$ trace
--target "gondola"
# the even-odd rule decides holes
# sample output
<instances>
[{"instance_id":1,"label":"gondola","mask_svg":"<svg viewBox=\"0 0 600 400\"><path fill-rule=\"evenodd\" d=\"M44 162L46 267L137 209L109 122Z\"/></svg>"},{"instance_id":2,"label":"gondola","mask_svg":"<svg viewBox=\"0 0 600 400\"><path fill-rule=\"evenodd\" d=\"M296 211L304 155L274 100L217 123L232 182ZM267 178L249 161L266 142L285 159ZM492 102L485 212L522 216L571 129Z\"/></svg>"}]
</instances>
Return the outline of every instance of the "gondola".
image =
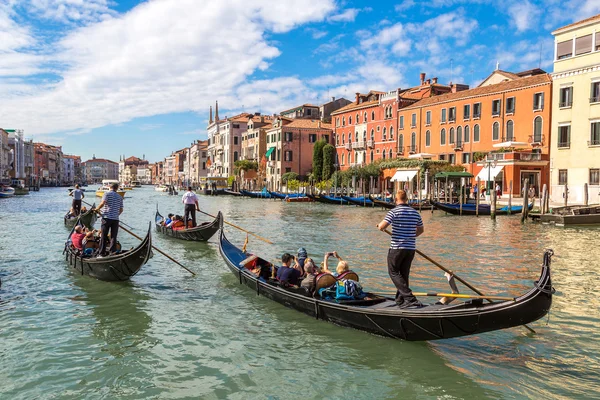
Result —
<instances>
[{"instance_id":1,"label":"gondola","mask_svg":"<svg viewBox=\"0 0 600 400\"><path fill-rule=\"evenodd\" d=\"M410 200L409 205L413 208L419 210L430 210L436 207L428 200L423 200L420 202L417 200ZM370 199L376 206L388 209L392 209L396 207L396 204L393 202L384 201L377 199L372 196L369 196Z\"/></svg>"},{"instance_id":2,"label":"gondola","mask_svg":"<svg viewBox=\"0 0 600 400\"><path fill-rule=\"evenodd\" d=\"M221 190L218 194L234 196L240 197L243 196L242 193L235 191L227 189L221 189Z\"/></svg>"},{"instance_id":3,"label":"gondola","mask_svg":"<svg viewBox=\"0 0 600 400\"><path fill-rule=\"evenodd\" d=\"M434 207L442 211L456 215L461 215L460 205L457 203L444 203L432 201ZM522 206L513 206L509 208L507 205L502 207L497 207L496 212L497 215L509 215L521 213L523 208ZM476 215L476 204L466 203L468 204L462 204L462 215ZM481 215L491 215L491 207L487 204L480 204L478 214ZM533 207L533 203L530 203L528 207L530 211Z\"/></svg>"},{"instance_id":4,"label":"gondola","mask_svg":"<svg viewBox=\"0 0 600 400\"><path fill-rule=\"evenodd\" d=\"M325 195L313 195L307 194L307 196L315 201L328 204L341 205L349 205L350 203L346 200L345 200L341 197L336 197Z\"/></svg>"},{"instance_id":5,"label":"gondola","mask_svg":"<svg viewBox=\"0 0 600 400\"><path fill-rule=\"evenodd\" d=\"M230 243L221 230L220 239L220 252L229 268L240 282L250 288L258 295L262 295L281 304L302 312L310 316L340 325L391 338L413 341L444 339L477 334L524 325L544 317L551 308L553 290L551 283L550 269L552 250L545 250L541 275L528 292L510 301L495 301L485 304L482 299L476 299L444 305L431 305L416 309L402 309L397 307L393 299L368 293L366 298L362 300L339 301L318 299L308 295L302 288L284 288L272 280L259 277L240 265L252 256ZM255 266L270 266L270 262L257 257L253 262Z\"/></svg>"},{"instance_id":6,"label":"gondola","mask_svg":"<svg viewBox=\"0 0 600 400\"><path fill-rule=\"evenodd\" d=\"M80 252L71 246L70 235L65 244L63 254L65 254L67 262L74 268L76 272L82 275L87 275L103 281L126 281L139 272L141 268L152 256L151 224L150 223L147 234L137 247L122 252L117 254L99 258L96 256L82 256Z\"/></svg>"},{"instance_id":7,"label":"gondola","mask_svg":"<svg viewBox=\"0 0 600 400\"><path fill-rule=\"evenodd\" d=\"M170 229L162 225L163 217L157 209L155 217L155 223L156 231L165 235L179 239L191 241L207 241L219 230L222 225L223 218L220 210L214 221L203 223L193 228L177 230Z\"/></svg>"},{"instance_id":8,"label":"gondola","mask_svg":"<svg viewBox=\"0 0 600 400\"><path fill-rule=\"evenodd\" d=\"M95 202L86 212L82 214L78 217L77 216L69 218L69 213L64 215L64 223L66 227L73 228L78 220L80 220L81 224L87 228L92 229L97 219L97 213L93 211L95 207Z\"/></svg>"},{"instance_id":9,"label":"gondola","mask_svg":"<svg viewBox=\"0 0 600 400\"><path fill-rule=\"evenodd\" d=\"M291 198L302 198L306 197L306 195L302 193L288 193L288 194L272 191L268 191L272 198L276 198L278 199L285 200Z\"/></svg>"},{"instance_id":10,"label":"gondola","mask_svg":"<svg viewBox=\"0 0 600 400\"><path fill-rule=\"evenodd\" d=\"M249 191L242 189L241 188L240 193L244 196L245 196L253 198L257 198L266 199L271 198L271 197L270 193L266 190L258 191Z\"/></svg>"},{"instance_id":11,"label":"gondola","mask_svg":"<svg viewBox=\"0 0 600 400\"><path fill-rule=\"evenodd\" d=\"M347 201L351 204L364 207L374 207L375 205L373 201L369 198L365 196L361 197L357 197L341 196L343 199Z\"/></svg>"}]
</instances>

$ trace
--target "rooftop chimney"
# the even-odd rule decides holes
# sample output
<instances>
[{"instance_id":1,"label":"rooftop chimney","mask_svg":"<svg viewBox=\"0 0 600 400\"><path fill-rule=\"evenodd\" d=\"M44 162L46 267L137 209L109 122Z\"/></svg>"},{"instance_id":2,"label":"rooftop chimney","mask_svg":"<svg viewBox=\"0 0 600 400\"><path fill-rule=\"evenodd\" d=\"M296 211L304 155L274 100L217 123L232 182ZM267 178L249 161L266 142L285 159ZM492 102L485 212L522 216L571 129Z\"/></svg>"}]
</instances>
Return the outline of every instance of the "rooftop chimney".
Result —
<instances>
[{"instance_id":1,"label":"rooftop chimney","mask_svg":"<svg viewBox=\"0 0 600 400\"><path fill-rule=\"evenodd\" d=\"M360 93L357 92L356 95L356 104L359 104L359 101Z\"/></svg>"},{"instance_id":2,"label":"rooftop chimney","mask_svg":"<svg viewBox=\"0 0 600 400\"><path fill-rule=\"evenodd\" d=\"M331 99L332 102L335 101L335 96L332 96Z\"/></svg>"},{"instance_id":3,"label":"rooftop chimney","mask_svg":"<svg viewBox=\"0 0 600 400\"><path fill-rule=\"evenodd\" d=\"M436 77L432 78L432 80L433 84L437 84L438 83L438 79L439 78Z\"/></svg>"},{"instance_id":4,"label":"rooftop chimney","mask_svg":"<svg viewBox=\"0 0 600 400\"><path fill-rule=\"evenodd\" d=\"M212 124L213 122L213 111L212 106L210 106L209 117L209 124Z\"/></svg>"},{"instance_id":5,"label":"rooftop chimney","mask_svg":"<svg viewBox=\"0 0 600 400\"><path fill-rule=\"evenodd\" d=\"M421 85L424 85L426 74L427 73L422 73L424 72L420 73L420 81Z\"/></svg>"}]
</instances>

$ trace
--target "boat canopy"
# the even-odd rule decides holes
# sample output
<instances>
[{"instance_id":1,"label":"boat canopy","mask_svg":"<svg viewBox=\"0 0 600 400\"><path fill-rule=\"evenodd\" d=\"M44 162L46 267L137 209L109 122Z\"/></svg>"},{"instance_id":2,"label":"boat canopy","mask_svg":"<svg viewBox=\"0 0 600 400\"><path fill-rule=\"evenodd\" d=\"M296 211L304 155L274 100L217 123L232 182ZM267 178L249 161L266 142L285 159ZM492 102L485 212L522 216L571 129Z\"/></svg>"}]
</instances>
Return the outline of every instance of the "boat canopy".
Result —
<instances>
[{"instance_id":1,"label":"boat canopy","mask_svg":"<svg viewBox=\"0 0 600 400\"><path fill-rule=\"evenodd\" d=\"M445 172L440 172L435 175L435 179L452 178L470 178L474 176L471 173L467 172L455 172L443 171Z\"/></svg>"}]
</instances>

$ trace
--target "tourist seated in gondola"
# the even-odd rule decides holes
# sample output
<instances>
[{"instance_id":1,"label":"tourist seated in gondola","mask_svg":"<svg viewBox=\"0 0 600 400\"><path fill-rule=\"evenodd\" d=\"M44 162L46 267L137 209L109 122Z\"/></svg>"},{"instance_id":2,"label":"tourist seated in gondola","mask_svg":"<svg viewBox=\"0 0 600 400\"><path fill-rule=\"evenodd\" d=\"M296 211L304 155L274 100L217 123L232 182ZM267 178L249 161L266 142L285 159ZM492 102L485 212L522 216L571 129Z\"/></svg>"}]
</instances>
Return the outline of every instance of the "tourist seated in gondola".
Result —
<instances>
[{"instance_id":1,"label":"tourist seated in gondola","mask_svg":"<svg viewBox=\"0 0 600 400\"><path fill-rule=\"evenodd\" d=\"M174 215L173 213L169 213L163 220L163 224L164 226L168 226L172 221Z\"/></svg>"},{"instance_id":2,"label":"tourist seated in gondola","mask_svg":"<svg viewBox=\"0 0 600 400\"><path fill-rule=\"evenodd\" d=\"M337 278L346 273L350 271L348 263L345 261L334 251L334 252L325 253L323 265L322 273L329 273L333 275L333 276ZM338 264L337 264L335 272L332 272L328 267L328 259L332 256L338 259Z\"/></svg>"},{"instance_id":3,"label":"tourist seated in gondola","mask_svg":"<svg viewBox=\"0 0 600 400\"><path fill-rule=\"evenodd\" d=\"M176 215L172 218L174 219L167 225L167 228L170 228L174 230L184 229L185 225L182 217L178 215Z\"/></svg>"},{"instance_id":4,"label":"tourist seated in gondola","mask_svg":"<svg viewBox=\"0 0 600 400\"><path fill-rule=\"evenodd\" d=\"M302 247L298 249L296 260L295 260L302 270L303 276L305 272L304 267L305 261L308 257L307 252L305 248Z\"/></svg>"},{"instance_id":5,"label":"tourist seated in gondola","mask_svg":"<svg viewBox=\"0 0 600 400\"><path fill-rule=\"evenodd\" d=\"M71 236L71 242L73 246L77 249L81 251L83 250L83 239L84 239L86 235L82 226L78 225L74 228L74 230Z\"/></svg>"},{"instance_id":6,"label":"tourist seated in gondola","mask_svg":"<svg viewBox=\"0 0 600 400\"><path fill-rule=\"evenodd\" d=\"M301 281L301 287L305 288L308 294L312 295L314 293L316 284L316 279L320 272L319 268L315 264L313 260L309 258L307 258L304 263L304 270L306 274L305 278Z\"/></svg>"},{"instance_id":7,"label":"tourist seated in gondola","mask_svg":"<svg viewBox=\"0 0 600 400\"><path fill-rule=\"evenodd\" d=\"M284 253L281 260L282 264L277 270L277 280L281 283L285 285L292 285L296 286L299 284L302 274L300 270L292 266L292 262L294 261L294 257L288 253Z\"/></svg>"},{"instance_id":8,"label":"tourist seated in gondola","mask_svg":"<svg viewBox=\"0 0 600 400\"><path fill-rule=\"evenodd\" d=\"M76 216L75 212L73 207L72 206L66 216L68 219L75 218Z\"/></svg>"}]
</instances>

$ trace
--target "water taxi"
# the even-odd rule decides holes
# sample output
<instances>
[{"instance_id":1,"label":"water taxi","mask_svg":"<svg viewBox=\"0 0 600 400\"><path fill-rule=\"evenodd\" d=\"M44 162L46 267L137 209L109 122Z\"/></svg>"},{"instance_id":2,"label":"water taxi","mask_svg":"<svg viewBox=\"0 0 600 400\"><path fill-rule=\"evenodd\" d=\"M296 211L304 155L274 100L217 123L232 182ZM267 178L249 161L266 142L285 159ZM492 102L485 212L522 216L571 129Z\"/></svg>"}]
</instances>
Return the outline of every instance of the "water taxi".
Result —
<instances>
[{"instance_id":1,"label":"water taxi","mask_svg":"<svg viewBox=\"0 0 600 400\"><path fill-rule=\"evenodd\" d=\"M135 188L141 188L142 186L141 182L137 181L132 181L131 184L132 187Z\"/></svg>"},{"instance_id":2,"label":"water taxi","mask_svg":"<svg viewBox=\"0 0 600 400\"><path fill-rule=\"evenodd\" d=\"M0 184L0 198L6 198L13 197L15 194L15 189L7 185Z\"/></svg>"},{"instance_id":3,"label":"water taxi","mask_svg":"<svg viewBox=\"0 0 600 400\"><path fill-rule=\"evenodd\" d=\"M167 185L161 184L160 185L156 185L154 190L160 192L167 192L168 190L168 189Z\"/></svg>"},{"instance_id":4,"label":"water taxi","mask_svg":"<svg viewBox=\"0 0 600 400\"><path fill-rule=\"evenodd\" d=\"M102 186L99 187L96 191L96 196L99 197L103 197L104 194L110 190L110 186L114 183L119 183L119 181L118 180L114 180L104 179L106 180L102 180ZM120 189L116 192L122 197L126 196L125 195L125 191Z\"/></svg>"},{"instance_id":5,"label":"water taxi","mask_svg":"<svg viewBox=\"0 0 600 400\"><path fill-rule=\"evenodd\" d=\"M15 195L28 195L29 193L29 188L25 185L25 181L21 179L12 179L11 183L11 187L15 190Z\"/></svg>"}]
</instances>

